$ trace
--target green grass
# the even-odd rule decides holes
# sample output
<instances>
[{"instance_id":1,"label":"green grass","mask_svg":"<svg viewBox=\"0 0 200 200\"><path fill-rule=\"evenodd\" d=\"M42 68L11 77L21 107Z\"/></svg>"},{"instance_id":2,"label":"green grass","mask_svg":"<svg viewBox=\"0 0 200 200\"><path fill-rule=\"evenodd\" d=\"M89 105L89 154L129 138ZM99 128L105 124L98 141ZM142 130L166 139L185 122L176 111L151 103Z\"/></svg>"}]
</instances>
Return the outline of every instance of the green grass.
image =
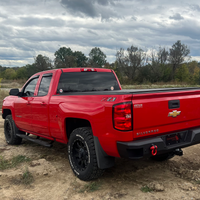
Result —
<instances>
[{"instance_id":1,"label":"green grass","mask_svg":"<svg viewBox=\"0 0 200 200\"><path fill-rule=\"evenodd\" d=\"M23 174L21 179L20 182L25 185L29 185L34 181L33 176L29 171L27 167Z\"/></svg>"},{"instance_id":2,"label":"green grass","mask_svg":"<svg viewBox=\"0 0 200 200\"><path fill-rule=\"evenodd\" d=\"M29 162L30 160L31 159L27 157L22 155L18 155L9 160L7 160L3 157L0 157L0 170L3 170L13 168L20 164L21 163L25 162Z\"/></svg>"},{"instance_id":3,"label":"green grass","mask_svg":"<svg viewBox=\"0 0 200 200\"><path fill-rule=\"evenodd\" d=\"M82 193L86 191L87 192L94 192L100 189L101 185L101 183L99 182L91 182L87 184L82 187L79 191L79 193Z\"/></svg>"},{"instance_id":4,"label":"green grass","mask_svg":"<svg viewBox=\"0 0 200 200\"><path fill-rule=\"evenodd\" d=\"M22 184L26 186L28 186L35 181L34 180L32 173L31 175L31 171L30 173L28 169L27 166L23 172L22 176L18 177L20 178L15 178L11 179L11 184L19 185Z\"/></svg>"},{"instance_id":5,"label":"green grass","mask_svg":"<svg viewBox=\"0 0 200 200\"><path fill-rule=\"evenodd\" d=\"M143 186L143 188L142 186L140 190L145 193L153 191L152 189L147 186Z\"/></svg>"},{"instance_id":6,"label":"green grass","mask_svg":"<svg viewBox=\"0 0 200 200\"><path fill-rule=\"evenodd\" d=\"M198 180L194 182L197 184L200 184L200 180Z\"/></svg>"}]
</instances>

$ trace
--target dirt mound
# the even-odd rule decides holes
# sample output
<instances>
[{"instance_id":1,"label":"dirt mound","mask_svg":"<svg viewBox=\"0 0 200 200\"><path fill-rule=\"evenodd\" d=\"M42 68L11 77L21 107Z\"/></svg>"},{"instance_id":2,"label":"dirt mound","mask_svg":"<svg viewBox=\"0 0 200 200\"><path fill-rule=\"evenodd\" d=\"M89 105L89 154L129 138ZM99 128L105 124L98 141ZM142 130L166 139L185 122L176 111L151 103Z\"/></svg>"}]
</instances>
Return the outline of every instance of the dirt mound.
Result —
<instances>
[{"instance_id":1,"label":"dirt mound","mask_svg":"<svg viewBox=\"0 0 200 200\"><path fill-rule=\"evenodd\" d=\"M57 170L56 169L52 164L53 163L51 163L44 159L38 159L40 160L35 160L31 162L29 167L28 168L29 171L33 174L38 176L39 175L50 175L55 174Z\"/></svg>"}]
</instances>

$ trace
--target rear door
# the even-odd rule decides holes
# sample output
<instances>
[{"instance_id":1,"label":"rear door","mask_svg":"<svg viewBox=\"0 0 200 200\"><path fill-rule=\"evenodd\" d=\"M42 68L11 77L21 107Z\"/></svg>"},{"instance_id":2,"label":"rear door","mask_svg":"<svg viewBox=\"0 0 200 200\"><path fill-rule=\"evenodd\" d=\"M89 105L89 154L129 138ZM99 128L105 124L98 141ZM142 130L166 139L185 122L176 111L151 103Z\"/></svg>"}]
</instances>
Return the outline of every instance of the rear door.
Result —
<instances>
[{"instance_id":1,"label":"rear door","mask_svg":"<svg viewBox=\"0 0 200 200\"><path fill-rule=\"evenodd\" d=\"M52 73L47 73L49 74L43 74L41 79L38 91L36 97L35 95L32 101L32 114L33 118L32 122L33 132L48 136L49 134L49 113L48 109L49 105L48 106L49 100L49 95L50 87L52 79Z\"/></svg>"}]
</instances>

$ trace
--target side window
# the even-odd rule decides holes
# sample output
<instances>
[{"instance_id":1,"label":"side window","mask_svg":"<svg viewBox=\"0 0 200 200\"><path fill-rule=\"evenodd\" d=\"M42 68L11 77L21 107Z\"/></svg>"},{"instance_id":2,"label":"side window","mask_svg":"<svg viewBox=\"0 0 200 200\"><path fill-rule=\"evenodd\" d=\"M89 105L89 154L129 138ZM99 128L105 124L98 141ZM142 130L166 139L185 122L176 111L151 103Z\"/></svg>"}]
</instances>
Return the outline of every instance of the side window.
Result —
<instances>
[{"instance_id":1,"label":"side window","mask_svg":"<svg viewBox=\"0 0 200 200\"><path fill-rule=\"evenodd\" d=\"M39 77L33 79L25 86L24 91L25 96L34 96L34 93L37 82Z\"/></svg>"},{"instance_id":2,"label":"side window","mask_svg":"<svg viewBox=\"0 0 200 200\"><path fill-rule=\"evenodd\" d=\"M49 76L43 76L41 81L38 93L38 96L44 96L48 94L48 92L50 84L52 77L52 75L47 75Z\"/></svg>"}]
</instances>

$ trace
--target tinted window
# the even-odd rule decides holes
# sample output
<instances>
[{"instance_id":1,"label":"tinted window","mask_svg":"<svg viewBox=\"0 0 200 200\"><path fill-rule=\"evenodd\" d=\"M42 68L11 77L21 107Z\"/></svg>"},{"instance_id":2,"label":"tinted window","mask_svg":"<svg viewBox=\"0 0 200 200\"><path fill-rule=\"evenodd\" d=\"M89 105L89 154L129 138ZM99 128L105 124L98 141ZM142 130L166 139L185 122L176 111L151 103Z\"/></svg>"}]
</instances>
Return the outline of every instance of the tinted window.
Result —
<instances>
[{"instance_id":1,"label":"tinted window","mask_svg":"<svg viewBox=\"0 0 200 200\"><path fill-rule=\"evenodd\" d=\"M38 96L44 96L48 94L48 92L52 76L52 75L48 76L43 76L41 81L38 93Z\"/></svg>"},{"instance_id":2,"label":"tinted window","mask_svg":"<svg viewBox=\"0 0 200 200\"><path fill-rule=\"evenodd\" d=\"M118 90L120 89L117 81L114 74L111 72L65 72L67 73L62 73L60 79L57 92L59 93L66 92L77 92L96 91L101 91Z\"/></svg>"},{"instance_id":3,"label":"tinted window","mask_svg":"<svg viewBox=\"0 0 200 200\"><path fill-rule=\"evenodd\" d=\"M24 93L26 96L33 96L34 94L35 89L38 79L39 78L35 78L33 79L25 86Z\"/></svg>"}]
</instances>

